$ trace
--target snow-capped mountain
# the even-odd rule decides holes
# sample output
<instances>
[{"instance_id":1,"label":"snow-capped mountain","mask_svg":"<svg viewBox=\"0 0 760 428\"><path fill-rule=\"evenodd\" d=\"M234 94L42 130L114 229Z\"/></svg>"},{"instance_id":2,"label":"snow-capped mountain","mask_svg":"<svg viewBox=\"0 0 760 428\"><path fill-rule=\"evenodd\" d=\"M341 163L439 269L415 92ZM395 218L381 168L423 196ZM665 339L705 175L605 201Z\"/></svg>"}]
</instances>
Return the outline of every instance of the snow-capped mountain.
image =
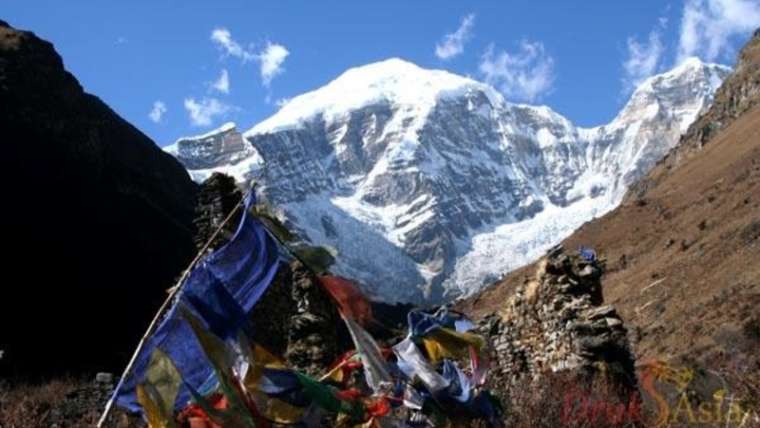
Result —
<instances>
[{"instance_id":1,"label":"snow-capped mountain","mask_svg":"<svg viewBox=\"0 0 760 428\"><path fill-rule=\"evenodd\" d=\"M169 148L199 181L215 170L234 175L240 182L255 179L262 196L281 211L281 215L309 241L338 249L338 273L361 280L369 293L384 301L439 302L470 294L505 272L531 261L583 223L617 206L629 184L647 172L672 146L710 100L730 68L689 59L673 70L644 81L612 123L594 128L580 128L549 108L509 103L491 86L441 70L427 70L396 58L349 70L323 87L292 99L276 113L240 136L231 124L203 136L182 139Z\"/></svg>"}]
</instances>

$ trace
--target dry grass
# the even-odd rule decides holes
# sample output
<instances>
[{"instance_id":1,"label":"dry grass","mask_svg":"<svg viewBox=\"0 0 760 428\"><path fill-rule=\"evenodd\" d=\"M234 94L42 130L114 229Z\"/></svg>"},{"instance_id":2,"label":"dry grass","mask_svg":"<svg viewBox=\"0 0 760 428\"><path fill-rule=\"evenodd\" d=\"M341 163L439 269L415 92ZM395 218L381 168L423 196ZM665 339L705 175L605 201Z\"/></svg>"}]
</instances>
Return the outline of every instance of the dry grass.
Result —
<instances>
[{"instance_id":1,"label":"dry grass","mask_svg":"<svg viewBox=\"0 0 760 428\"><path fill-rule=\"evenodd\" d=\"M24 428L60 426L73 427L92 427L96 421L97 410L86 412L75 420L66 421L62 424L63 413L61 409L68 395L83 387L84 382L73 378L63 378L53 380L40 384L19 384L11 385L7 383L0 384L0 428Z\"/></svg>"},{"instance_id":2,"label":"dry grass","mask_svg":"<svg viewBox=\"0 0 760 428\"><path fill-rule=\"evenodd\" d=\"M52 427L67 428L95 427L109 393L101 389L91 381L70 377L62 377L38 383L28 383L18 382L12 383L0 381L0 428L48 428ZM140 417L129 416L117 409L105 424L106 428L146 428Z\"/></svg>"},{"instance_id":3,"label":"dry grass","mask_svg":"<svg viewBox=\"0 0 760 428\"><path fill-rule=\"evenodd\" d=\"M623 388L603 375L596 375L590 382L588 377L568 372L562 373L548 373L538 382L534 382L523 387L512 388L505 400L505 425L511 428L524 428L545 427L549 428L574 427L594 428L611 427L629 427L642 426L641 402L637 391L633 391Z\"/></svg>"}]
</instances>

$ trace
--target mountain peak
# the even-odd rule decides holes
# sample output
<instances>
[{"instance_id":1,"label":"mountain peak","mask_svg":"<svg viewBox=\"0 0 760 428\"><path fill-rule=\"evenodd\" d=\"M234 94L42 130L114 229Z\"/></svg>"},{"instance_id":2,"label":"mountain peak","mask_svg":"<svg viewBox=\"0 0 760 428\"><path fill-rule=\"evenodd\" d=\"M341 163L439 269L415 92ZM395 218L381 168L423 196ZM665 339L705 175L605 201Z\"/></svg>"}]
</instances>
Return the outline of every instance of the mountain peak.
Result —
<instances>
[{"instance_id":1,"label":"mountain peak","mask_svg":"<svg viewBox=\"0 0 760 428\"><path fill-rule=\"evenodd\" d=\"M690 68L703 67L709 65L696 56L691 56L684 59L679 62L674 69L675 70L681 68Z\"/></svg>"},{"instance_id":2,"label":"mountain peak","mask_svg":"<svg viewBox=\"0 0 760 428\"><path fill-rule=\"evenodd\" d=\"M727 73L733 70L732 68L726 65L715 63L706 62L699 58L694 56L682 60L676 67L675 67L667 73L663 74L677 74L687 72L691 70L698 70L702 71L707 70L719 70L724 71Z\"/></svg>"},{"instance_id":3,"label":"mountain peak","mask_svg":"<svg viewBox=\"0 0 760 428\"><path fill-rule=\"evenodd\" d=\"M475 83L470 79L441 69L426 69L404 59L394 57L388 59L348 69L327 85L348 84L386 85L403 82L431 83L435 81L444 81L450 84L460 84Z\"/></svg>"},{"instance_id":4,"label":"mountain peak","mask_svg":"<svg viewBox=\"0 0 760 428\"><path fill-rule=\"evenodd\" d=\"M721 64L704 62L699 57L688 57L682 61L673 68L665 72L650 77L640 84L635 92L646 91L651 91L659 86L670 86L679 84L685 80L700 80L694 76L701 74L709 79L713 76L719 76L721 80L714 80L715 86L713 90L717 89L722 79L732 71L731 67Z\"/></svg>"},{"instance_id":5,"label":"mountain peak","mask_svg":"<svg viewBox=\"0 0 760 428\"><path fill-rule=\"evenodd\" d=\"M209 178L214 171L214 166L221 164L229 165L225 172L234 177L238 182L242 182L250 178L250 173L260 162L260 157L254 148L244 140L241 133L237 131L235 122L227 122L219 127L203 134L178 139L174 144L164 147L164 151L173 155L189 168L191 176L195 181L201 182Z\"/></svg>"},{"instance_id":6,"label":"mountain peak","mask_svg":"<svg viewBox=\"0 0 760 428\"><path fill-rule=\"evenodd\" d=\"M399 75L404 73L424 71L425 70L413 62L397 57L392 57L387 59L351 68L340 75L344 76L348 74L365 73L370 73L371 77L382 75L387 75L391 74L395 75Z\"/></svg>"},{"instance_id":7,"label":"mountain peak","mask_svg":"<svg viewBox=\"0 0 760 428\"><path fill-rule=\"evenodd\" d=\"M422 68L415 64L399 58L391 58L385 60L349 69L332 81L322 87L294 98L282 107L275 115L255 126L246 135L269 133L297 127L304 122L319 115L327 117L338 117L352 111L372 104L385 103L407 106L421 112L429 110L439 98L446 96L455 96L469 90L483 90L495 103L502 98L491 87L471 79L442 70Z\"/></svg>"},{"instance_id":8,"label":"mountain peak","mask_svg":"<svg viewBox=\"0 0 760 428\"><path fill-rule=\"evenodd\" d=\"M696 57L690 57L683 60L675 67L665 72L651 76L638 85L623 109L619 113L610 125L614 127L624 127L636 120L652 118L664 110L681 117L678 120L680 132L684 132L688 126L695 120L697 114L707 105L711 102L713 95L723 81L733 70L729 67L721 64L707 63Z\"/></svg>"}]
</instances>

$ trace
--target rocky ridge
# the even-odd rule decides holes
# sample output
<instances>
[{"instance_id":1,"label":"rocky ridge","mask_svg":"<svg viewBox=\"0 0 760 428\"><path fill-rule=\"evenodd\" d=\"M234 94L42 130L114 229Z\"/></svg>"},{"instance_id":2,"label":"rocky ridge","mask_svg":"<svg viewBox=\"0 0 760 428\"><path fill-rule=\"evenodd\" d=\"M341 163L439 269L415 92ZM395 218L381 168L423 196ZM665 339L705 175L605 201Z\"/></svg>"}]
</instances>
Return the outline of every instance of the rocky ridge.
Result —
<instances>
[{"instance_id":1,"label":"rocky ridge","mask_svg":"<svg viewBox=\"0 0 760 428\"><path fill-rule=\"evenodd\" d=\"M227 123L212 131L201 135L181 138L171 145L164 147L165 151L178 159L189 171L194 181L201 183L207 179L218 169L218 165L229 165L224 172L234 177L238 183L246 181L246 174L260 165L261 159L254 148L243 139L242 135L237 130L234 123Z\"/></svg>"}]
</instances>

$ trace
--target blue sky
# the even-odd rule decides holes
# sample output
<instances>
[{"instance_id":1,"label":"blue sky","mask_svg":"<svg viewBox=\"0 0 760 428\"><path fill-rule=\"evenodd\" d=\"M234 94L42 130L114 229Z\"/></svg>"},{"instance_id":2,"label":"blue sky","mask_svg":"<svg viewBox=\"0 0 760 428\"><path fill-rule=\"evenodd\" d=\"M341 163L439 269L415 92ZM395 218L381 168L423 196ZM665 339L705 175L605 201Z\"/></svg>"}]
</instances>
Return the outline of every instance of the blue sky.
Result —
<instances>
[{"instance_id":1,"label":"blue sky","mask_svg":"<svg viewBox=\"0 0 760 428\"><path fill-rule=\"evenodd\" d=\"M54 43L66 66L84 86L161 145L169 144L180 136L198 134L232 119L244 130L276 111L278 102L323 85L348 68L392 57L400 57L428 68L440 68L492 83L511 101L546 104L580 125L598 125L610 120L626 100L635 83L649 75L669 69L687 55L732 65L737 50L760 23L760 0L606 1L369 1L202 1L134 0L129 2L5 0L0 18L18 28L31 30Z\"/></svg>"}]
</instances>

